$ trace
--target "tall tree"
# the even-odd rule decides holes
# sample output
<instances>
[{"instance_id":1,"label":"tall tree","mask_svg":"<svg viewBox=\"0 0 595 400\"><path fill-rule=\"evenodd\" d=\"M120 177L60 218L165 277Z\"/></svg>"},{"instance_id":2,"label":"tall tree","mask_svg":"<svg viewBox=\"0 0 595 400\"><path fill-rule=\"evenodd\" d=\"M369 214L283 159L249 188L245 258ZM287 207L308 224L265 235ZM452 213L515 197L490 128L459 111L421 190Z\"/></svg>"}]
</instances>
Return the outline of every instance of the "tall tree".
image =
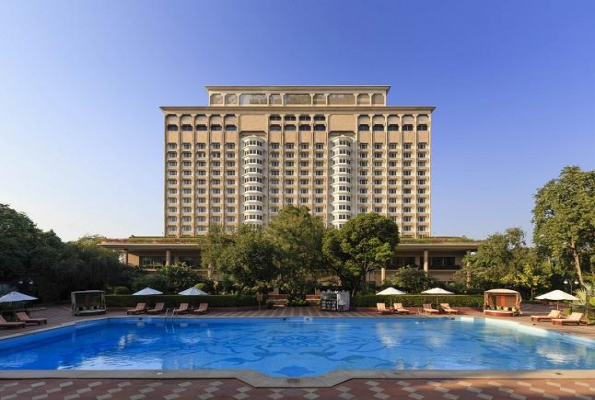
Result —
<instances>
[{"instance_id":1,"label":"tall tree","mask_svg":"<svg viewBox=\"0 0 595 400\"><path fill-rule=\"evenodd\" d=\"M237 234L226 233L220 225L211 225L206 236L199 246L201 251L201 261L202 267L208 269L209 273L209 279L214 270L219 270L221 258L226 248L234 244Z\"/></svg>"},{"instance_id":2,"label":"tall tree","mask_svg":"<svg viewBox=\"0 0 595 400\"><path fill-rule=\"evenodd\" d=\"M551 270L545 262L540 258L535 250L527 246L524 231L520 228L509 228L503 233L494 233L480 244L476 253L464 258L464 266L456 275L459 281L463 282L475 289L489 289L504 285L508 285L518 289L526 289L532 292L538 287L547 286Z\"/></svg>"},{"instance_id":3,"label":"tall tree","mask_svg":"<svg viewBox=\"0 0 595 400\"><path fill-rule=\"evenodd\" d=\"M323 242L323 254L325 255L327 264L334 274L339 278L341 285L344 289L349 291L353 294L359 290L361 285L361 269L358 264L350 261L350 256L342 250L343 237L340 229L328 229Z\"/></svg>"},{"instance_id":4,"label":"tall tree","mask_svg":"<svg viewBox=\"0 0 595 400\"><path fill-rule=\"evenodd\" d=\"M584 265L592 263L595 255L595 171L582 171L576 166L564 167L557 179L553 179L539 189L535 197L535 206L533 210L534 234L534 241L536 245L546 248L550 254L561 262L569 258L572 260L577 278L583 284L583 273Z\"/></svg>"},{"instance_id":5,"label":"tall tree","mask_svg":"<svg viewBox=\"0 0 595 400\"><path fill-rule=\"evenodd\" d=\"M5 204L0 204L0 281L5 281L22 277L30 265L30 252L39 244L41 231L37 228L35 224L26 214L17 212Z\"/></svg>"},{"instance_id":6,"label":"tall tree","mask_svg":"<svg viewBox=\"0 0 595 400\"><path fill-rule=\"evenodd\" d=\"M316 282L316 280L326 272L322 250L322 243L325 231L322 221L310 215L308 208L303 206L299 207L290 205L283 208L267 227L265 232L266 236L275 248L280 282L284 290L286 290L291 300L299 294L304 294L308 287Z\"/></svg>"},{"instance_id":7,"label":"tall tree","mask_svg":"<svg viewBox=\"0 0 595 400\"><path fill-rule=\"evenodd\" d=\"M263 289L271 285L278 275L278 271L275 261L275 248L265 236L262 228L246 225L240 228L238 238L234 244L227 247L223 252L221 259L221 272L231 275L238 285L241 291L248 289Z\"/></svg>"},{"instance_id":8,"label":"tall tree","mask_svg":"<svg viewBox=\"0 0 595 400\"><path fill-rule=\"evenodd\" d=\"M335 271L342 281L350 283L352 295L363 288L368 274L373 271L384 266L394 257L399 240L398 226L390 219L375 213L358 214L355 218L350 220L336 233L329 233L325 240L324 251Z\"/></svg>"}]
</instances>

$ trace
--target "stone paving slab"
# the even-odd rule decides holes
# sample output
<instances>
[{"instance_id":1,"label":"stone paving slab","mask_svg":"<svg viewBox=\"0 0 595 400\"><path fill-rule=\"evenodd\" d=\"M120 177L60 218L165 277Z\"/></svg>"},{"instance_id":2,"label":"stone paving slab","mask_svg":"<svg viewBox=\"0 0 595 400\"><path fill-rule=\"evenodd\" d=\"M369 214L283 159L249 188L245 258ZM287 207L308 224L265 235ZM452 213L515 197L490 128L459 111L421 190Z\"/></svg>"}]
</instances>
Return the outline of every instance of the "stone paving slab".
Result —
<instances>
[{"instance_id":1,"label":"stone paving slab","mask_svg":"<svg viewBox=\"0 0 595 400\"><path fill-rule=\"evenodd\" d=\"M578 380L572 379L532 379L528 380L510 379L443 379L439 380L409 379L354 379L329 388L256 388L236 379L200 380L130 380L112 379L104 380L70 379L21 380L13 381L0 380L0 400L19 399L127 399L135 400L146 399L289 399L391 399L399 398L414 399L516 399L595 399L595 378Z\"/></svg>"}]
</instances>

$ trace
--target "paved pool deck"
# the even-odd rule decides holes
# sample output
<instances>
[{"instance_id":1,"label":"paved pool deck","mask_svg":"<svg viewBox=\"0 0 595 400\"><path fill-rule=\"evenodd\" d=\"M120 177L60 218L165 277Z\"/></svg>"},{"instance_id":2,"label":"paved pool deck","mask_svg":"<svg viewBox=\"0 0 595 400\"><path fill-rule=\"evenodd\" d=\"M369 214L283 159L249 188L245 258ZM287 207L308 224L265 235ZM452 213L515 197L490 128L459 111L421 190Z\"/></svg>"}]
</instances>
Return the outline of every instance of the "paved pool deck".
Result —
<instances>
[{"instance_id":1,"label":"paved pool deck","mask_svg":"<svg viewBox=\"0 0 595 400\"><path fill-rule=\"evenodd\" d=\"M527 399L541 398L556 399L595 399L595 371L456 371L361 371L359 376L338 371L318 380L269 378L255 373L204 373L193 371L140 371L123 375L121 371L107 371L97 374L81 371L49 371L45 374L38 371L0 371L0 400L17 399L190 399L337 399L385 399L400 398L423 399L497 399L504 398ZM321 311L313 307L246 311L211 311L208 318L253 317L356 317L377 318L378 314L368 311L357 311L341 313ZM120 310L110 311L105 316L85 317L72 317L68 306L33 310L32 317L48 317L48 325L32 326L17 330L0 329L0 338L11 336L88 319L125 316L125 312ZM524 308L525 315L509 319L522 324L588 338L595 339L595 326L555 326L548 322L531 323L529 315L539 313L547 313L550 309L536 304ZM484 318L481 312L465 308L463 315ZM198 317L190 315L177 318ZM402 315L393 318L408 318Z\"/></svg>"}]
</instances>

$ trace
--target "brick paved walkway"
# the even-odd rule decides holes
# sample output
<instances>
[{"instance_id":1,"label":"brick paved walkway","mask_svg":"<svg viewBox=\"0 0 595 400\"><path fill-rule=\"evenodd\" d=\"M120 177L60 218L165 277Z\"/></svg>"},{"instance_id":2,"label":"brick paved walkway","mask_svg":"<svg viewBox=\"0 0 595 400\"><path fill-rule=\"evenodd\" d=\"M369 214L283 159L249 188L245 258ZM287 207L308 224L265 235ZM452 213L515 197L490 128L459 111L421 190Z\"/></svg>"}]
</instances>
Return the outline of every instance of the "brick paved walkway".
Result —
<instances>
[{"instance_id":1,"label":"brick paved walkway","mask_svg":"<svg viewBox=\"0 0 595 400\"><path fill-rule=\"evenodd\" d=\"M133 400L148 399L288 399L386 399L404 398L417 400L424 399L502 399L507 398L520 399L595 399L595 379L578 381L571 379L549 380L491 380L477 379L455 380L408 380L378 379L372 380L354 379L331 388L256 388L234 379L209 380L205 379L187 380L89 380L85 379L67 380L34 380L0 381L0 400L19 399L129 399Z\"/></svg>"}]
</instances>

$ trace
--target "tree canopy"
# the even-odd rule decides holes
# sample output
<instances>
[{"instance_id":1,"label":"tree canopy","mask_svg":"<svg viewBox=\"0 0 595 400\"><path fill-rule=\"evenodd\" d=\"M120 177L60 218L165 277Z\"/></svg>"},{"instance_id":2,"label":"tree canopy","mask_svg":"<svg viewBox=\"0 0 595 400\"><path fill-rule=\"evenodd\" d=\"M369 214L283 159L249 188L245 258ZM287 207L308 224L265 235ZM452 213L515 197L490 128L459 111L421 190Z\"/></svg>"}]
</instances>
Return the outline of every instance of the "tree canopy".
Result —
<instances>
[{"instance_id":1,"label":"tree canopy","mask_svg":"<svg viewBox=\"0 0 595 400\"><path fill-rule=\"evenodd\" d=\"M67 298L70 292L75 290L102 289L121 280L123 267L120 263L116 253L98 246L101 236L86 236L77 241L65 243L52 231L43 232L29 217L12 209L8 205L0 204L0 281L16 284L20 281L34 283L23 288L17 288L33 294L47 301Z\"/></svg>"},{"instance_id":2,"label":"tree canopy","mask_svg":"<svg viewBox=\"0 0 595 400\"><path fill-rule=\"evenodd\" d=\"M245 225L240 228L238 237L233 244L226 247L223 251L220 260L220 271L231 276L241 291L248 289L261 290L270 286L272 281L276 280L278 273L278 269L275 263L275 248L271 242L266 238L263 231L260 227Z\"/></svg>"},{"instance_id":3,"label":"tree canopy","mask_svg":"<svg viewBox=\"0 0 595 400\"><path fill-rule=\"evenodd\" d=\"M462 269L457 272L457 278L471 288L485 290L495 288L503 285L529 291L533 295L534 290L538 288L546 288L553 271L544 260L539 258L535 249L527 246L525 232L520 228L509 228L505 232L492 234L480 244L476 253L465 257L463 261L464 265Z\"/></svg>"},{"instance_id":4,"label":"tree canopy","mask_svg":"<svg viewBox=\"0 0 595 400\"><path fill-rule=\"evenodd\" d=\"M298 294L302 294L308 291L308 288L314 286L318 278L324 275L326 271L322 249L322 244L325 233L323 222L312 216L306 206L297 207L290 205L283 208L267 227L265 233L271 244L275 247L276 261L279 272L279 280L282 288L288 293L290 300Z\"/></svg>"},{"instance_id":5,"label":"tree canopy","mask_svg":"<svg viewBox=\"0 0 595 400\"><path fill-rule=\"evenodd\" d=\"M399 242L399 235L398 226L390 219L375 213L359 214L347 222L342 228L328 233L325 239L323 248L330 265L345 286L349 286L353 294L365 286L366 279L369 273L386 265L396 255L396 247Z\"/></svg>"},{"instance_id":6,"label":"tree canopy","mask_svg":"<svg viewBox=\"0 0 595 400\"><path fill-rule=\"evenodd\" d=\"M533 212L534 232L534 241L547 255L555 258L561 263L573 263L577 279L584 284L583 274L590 265L591 273L595 272L593 268L595 264L595 171L581 171L579 167L569 166L562 170L559 177L550 181L536 192Z\"/></svg>"}]
</instances>

